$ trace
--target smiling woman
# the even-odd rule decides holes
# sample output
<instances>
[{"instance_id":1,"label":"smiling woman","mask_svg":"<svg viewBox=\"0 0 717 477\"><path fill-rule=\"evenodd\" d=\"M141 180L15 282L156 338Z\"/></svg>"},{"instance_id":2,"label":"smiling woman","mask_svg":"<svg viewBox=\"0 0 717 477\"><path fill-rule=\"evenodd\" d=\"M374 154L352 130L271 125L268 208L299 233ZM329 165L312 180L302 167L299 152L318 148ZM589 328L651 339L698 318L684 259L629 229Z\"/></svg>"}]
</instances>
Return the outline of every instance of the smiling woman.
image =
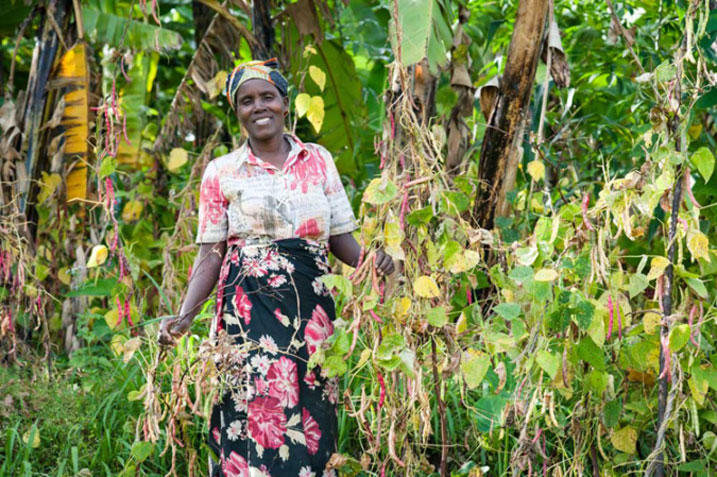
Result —
<instances>
[{"instance_id":1,"label":"smiling woman","mask_svg":"<svg viewBox=\"0 0 717 477\"><path fill-rule=\"evenodd\" d=\"M202 179L197 241L201 246L179 318L162 322L160 342L171 346L190 326L196 311L217 283L217 308L211 332L216 339L228 338L232 344L232 363L221 370L224 388L212 412L208 442L221 464L212 466L212 476L241 477L255 476L330 477L337 475L326 465L336 448L338 380L325 378L319 368L307 369L308 360L333 332L334 300L319 278L329 272L328 250L349 265L356 266L362 249L350 233L356 228L354 216L331 154L324 148L284 133L284 121L289 109L286 79L278 72L276 60L241 64L227 78L226 94L249 138L240 148L209 163ZM393 273L394 266L390 256L378 251L375 265L382 274Z\"/></svg>"}]
</instances>

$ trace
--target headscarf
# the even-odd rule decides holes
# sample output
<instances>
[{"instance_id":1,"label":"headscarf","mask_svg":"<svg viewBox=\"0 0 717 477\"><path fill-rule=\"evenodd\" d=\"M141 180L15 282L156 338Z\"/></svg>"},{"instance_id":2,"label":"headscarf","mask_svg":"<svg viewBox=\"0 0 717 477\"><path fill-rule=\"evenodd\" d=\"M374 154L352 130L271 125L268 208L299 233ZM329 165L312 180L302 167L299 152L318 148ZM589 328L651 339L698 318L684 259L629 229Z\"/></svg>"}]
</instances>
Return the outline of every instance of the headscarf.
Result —
<instances>
[{"instance_id":1,"label":"headscarf","mask_svg":"<svg viewBox=\"0 0 717 477\"><path fill-rule=\"evenodd\" d=\"M252 79L261 79L270 83L275 86L283 97L287 97L288 81L278 70L278 62L276 58L272 58L268 60L253 61L244 63L236 67L228 76L226 81L225 92L230 106L236 111L235 96L240 86L245 82Z\"/></svg>"}]
</instances>

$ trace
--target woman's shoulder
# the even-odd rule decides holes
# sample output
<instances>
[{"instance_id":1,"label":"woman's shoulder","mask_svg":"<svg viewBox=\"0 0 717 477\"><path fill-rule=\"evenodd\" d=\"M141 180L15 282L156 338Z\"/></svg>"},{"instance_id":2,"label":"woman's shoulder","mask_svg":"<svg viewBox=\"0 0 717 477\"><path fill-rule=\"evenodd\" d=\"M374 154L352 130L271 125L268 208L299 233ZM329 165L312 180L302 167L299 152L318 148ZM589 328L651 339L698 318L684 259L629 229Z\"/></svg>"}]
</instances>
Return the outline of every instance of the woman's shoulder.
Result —
<instances>
[{"instance_id":1,"label":"woman's shoulder","mask_svg":"<svg viewBox=\"0 0 717 477\"><path fill-rule=\"evenodd\" d=\"M331 153L323 146L319 144L311 142L305 142L301 140L295 135L289 135L300 149L304 149L310 153L319 155L323 158L332 158Z\"/></svg>"},{"instance_id":2,"label":"woman's shoulder","mask_svg":"<svg viewBox=\"0 0 717 477\"><path fill-rule=\"evenodd\" d=\"M243 144L241 147L221 156L219 156L209 161L206 166L206 170L213 170L219 173L230 170L235 171L240 164L246 159L245 148Z\"/></svg>"}]
</instances>

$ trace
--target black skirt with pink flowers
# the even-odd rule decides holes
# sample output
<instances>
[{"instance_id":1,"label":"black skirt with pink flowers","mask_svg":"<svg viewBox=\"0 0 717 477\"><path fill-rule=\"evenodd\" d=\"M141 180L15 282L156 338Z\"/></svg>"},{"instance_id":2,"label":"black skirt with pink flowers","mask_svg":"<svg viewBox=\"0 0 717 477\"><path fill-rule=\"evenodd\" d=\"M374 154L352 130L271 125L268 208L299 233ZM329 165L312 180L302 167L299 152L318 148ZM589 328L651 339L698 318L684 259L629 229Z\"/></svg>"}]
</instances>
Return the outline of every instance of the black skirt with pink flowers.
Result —
<instances>
[{"instance_id":1,"label":"black skirt with pink flowers","mask_svg":"<svg viewBox=\"0 0 717 477\"><path fill-rule=\"evenodd\" d=\"M336 449L338 380L322 378L319 367L307 372L307 363L310 357L333 332L335 313L333 298L319 278L329 271L326 247L303 239L286 239L259 246L229 246L219 281L218 318L215 322L216 331L224 330L236 347L235 365L221 377L225 388L213 409L210 424L209 443L220 462L213 470L213 476L238 477L260 476L283 477L336 477L335 471L326 469L326 464Z\"/></svg>"}]
</instances>

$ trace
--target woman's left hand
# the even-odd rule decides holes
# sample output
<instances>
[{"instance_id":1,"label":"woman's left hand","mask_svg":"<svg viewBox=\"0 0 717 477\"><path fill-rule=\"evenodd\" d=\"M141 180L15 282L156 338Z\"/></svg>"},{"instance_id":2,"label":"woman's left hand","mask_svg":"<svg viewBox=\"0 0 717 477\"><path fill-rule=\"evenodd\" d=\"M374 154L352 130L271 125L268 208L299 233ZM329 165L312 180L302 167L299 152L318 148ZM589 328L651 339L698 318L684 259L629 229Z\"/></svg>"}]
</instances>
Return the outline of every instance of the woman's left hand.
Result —
<instances>
[{"instance_id":1,"label":"woman's left hand","mask_svg":"<svg viewBox=\"0 0 717 477\"><path fill-rule=\"evenodd\" d=\"M391 256L387 254L381 250L378 250L374 256L374 265L381 276L382 275L386 276L392 274L395 270L395 266Z\"/></svg>"}]
</instances>

